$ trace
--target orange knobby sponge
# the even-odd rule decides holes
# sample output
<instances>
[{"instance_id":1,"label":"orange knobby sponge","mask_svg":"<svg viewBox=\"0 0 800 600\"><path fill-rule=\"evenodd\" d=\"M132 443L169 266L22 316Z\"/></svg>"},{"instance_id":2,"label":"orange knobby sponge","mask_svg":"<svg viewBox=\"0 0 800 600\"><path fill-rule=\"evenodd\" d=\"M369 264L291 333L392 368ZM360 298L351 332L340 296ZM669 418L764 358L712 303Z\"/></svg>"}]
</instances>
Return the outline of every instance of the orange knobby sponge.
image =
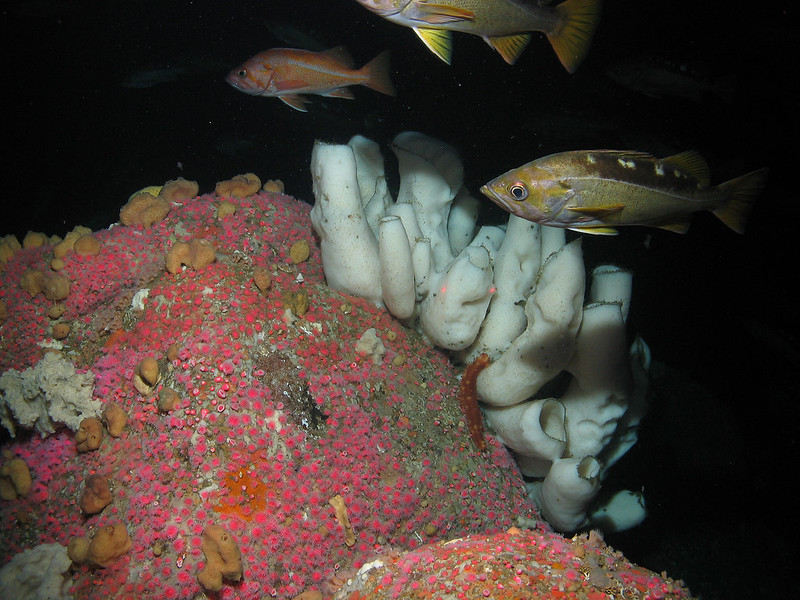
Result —
<instances>
[{"instance_id":1,"label":"orange knobby sponge","mask_svg":"<svg viewBox=\"0 0 800 600\"><path fill-rule=\"evenodd\" d=\"M230 202L226 200L222 200L217 207L216 215L218 219L224 219L229 216L235 215L236 211L236 206Z\"/></svg>"},{"instance_id":2,"label":"orange knobby sponge","mask_svg":"<svg viewBox=\"0 0 800 600\"><path fill-rule=\"evenodd\" d=\"M346 505L342 496L338 494L329 499L329 503L334 509L337 520L343 529L345 536L345 543L349 548L355 544L356 540L353 528L349 519Z\"/></svg>"},{"instance_id":3,"label":"orange knobby sponge","mask_svg":"<svg viewBox=\"0 0 800 600\"><path fill-rule=\"evenodd\" d=\"M220 525L213 524L206 527L203 533L201 548L206 558L206 564L198 574L198 581L206 589L210 591L219 591L222 587L223 579L234 581L239 581L242 576L243 568L240 550L230 533Z\"/></svg>"},{"instance_id":4,"label":"orange knobby sponge","mask_svg":"<svg viewBox=\"0 0 800 600\"><path fill-rule=\"evenodd\" d=\"M0 498L7 500L13 500L20 496L26 496L30 491L32 484L32 478L27 463L22 459L17 457L15 458L8 458L0 467Z\"/></svg>"},{"instance_id":5,"label":"orange knobby sponge","mask_svg":"<svg viewBox=\"0 0 800 600\"><path fill-rule=\"evenodd\" d=\"M13 233L0 237L0 264L4 264L8 262L14 254L22 248L20 242Z\"/></svg>"},{"instance_id":6,"label":"orange knobby sponge","mask_svg":"<svg viewBox=\"0 0 800 600\"><path fill-rule=\"evenodd\" d=\"M112 496L108 478L97 475L90 475L85 481L85 486L79 502L82 511L86 514L96 514L102 511L112 500Z\"/></svg>"},{"instance_id":7,"label":"orange knobby sponge","mask_svg":"<svg viewBox=\"0 0 800 600\"><path fill-rule=\"evenodd\" d=\"M20 286L33 297L40 293L44 293L45 297L49 300L56 301L62 300L68 297L71 289L71 283L69 279L62 275L31 268L22 273L20 280Z\"/></svg>"},{"instance_id":8,"label":"orange knobby sponge","mask_svg":"<svg viewBox=\"0 0 800 600\"><path fill-rule=\"evenodd\" d=\"M262 188L264 191L278 193L284 193L285 189L284 183L279 179L277 180L269 180L264 184Z\"/></svg>"},{"instance_id":9,"label":"orange knobby sponge","mask_svg":"<svg viewBox=\"0 0 800 600\"><path fill-rule=\"evenodd\" d=\"M159 397L157 403L158 409L163 412L169 412L177 408L180 404L181 399L179 394L172 388L164 387L159 393Z\"/></svg>"},{"instance_id":10,"label":"orange knobby sponge","mask_svg":"<svg viewBox=\"0 0 800 600\"><path fill-rule=\"evenodd\" d=\"M99 448L103 438L103 426L101 421L94 417L90 417L83 420L75 434L76 447L79 452L85 452Z\"/></svg>"},{"instance_id":11,"label":"orange knobby sponge","mask_svg":"<svg viewBox=\"0 0 800 600\"><path fill-rule=\"evenodd\" d=\"M212 243L208 240L204 238L195 238L188 242L176 241L166 255L165 259L167 271L174 275L181 271L182 265L184 265L195 270L203 268L213 263L216 259L216 252Z\"/></svg>"},{"instance_id":12,"label":"orange knobby sponge","mask_svg":"<svg viewBox=\"0 0 800 600\"><path fill-rule=\"evenodd\" d=\"M136 224L140 224L149 229L153 224L161 221L166 218L171 208L170 202L161 196L155 196L148 192L144 191L134 194L120 210L120 222L124 225L128 226Z\"/></svg>"},{"instance_id":13,"label":"orange knobby sponge","mask_svg":"<svg viewBox=\"0 0 800 600\"><path fill-rule=\"evenodd\" d=\"M99 529L91 541L89 548L88 559L94 566L105 567L124 554L129 551L132 546L132 541L125 526L120 522L115 524L105 526Z\"/></svg>"},{"instance_id":14,"label":"orange knobby sponge","mask_svg":"<svg viewBox=\"0 0 800 600\"><path fill-rule=\"evenodd\" d=\"M75 563L82 564L88 560L91 541L90 539L84 536L77 536L70 539L68 543L67 550L69 558Z\"/></svg>"},{"instance_id":15,"label":"orange knobby sponge","mask_svg":"<svg viewBox=\"0 0 800 600\"><path fill-rule=\"evenodd\" d=\"M258 192L261 188L261 181L259 177L251 172L245 174L236 176L230 180L222 181L217 183L215 189L216 196L224 197L233 197L244 198L252 195Z\"/></svg>"},{"instance_id":16,"label":"orange knobby sponge","mask_svg":"<svg viewBox=\"0 0 800 600\"><path fill-rule=\"evenodd\" d=\"M197 182L184 179L180 177L175 180L169 180L163 186L159 195L169 202L181 202L196 197L199 192L199 186Z\"/></svg>"},{"instance_id":17,"label":"orange knobby sponge","mask_svg":"<svg viewBox=\"0 0 800 600\"><path fill-rule=\"evenodd\" d=\"M105 424L110 436L115 437L119 437L126 426L127 420L127 415L123 408L116 402L112 402L107 404L102 413L102 419Z\"/></svg>"},{"instance_id":18,"label":"orange knobby sponge","mask_svg":"<svg viewBox=\"0 0 800 600\"><path fill-rule=\"evenodd\" d=\"M40 247L47 244L49 240L47 235L41 232L37 232L29 230L23 238L22 247L28 249L26 248L31 248Z\"/></svg>"},{"instance_id":19,"label":"orange knobby sponge","mask_svg":"<svg viewBox=\"0 0 800 600\"><path fill-rule=\"evenodd\" d=\"M75 253L81 256L95 256L99 254L102 246L102 244L98 238L91 234L86 234L75 240L73 244L73 249Z\"/></svg>"},{"instance_id":20,"label":"orange knobby sponge","mask_svg":"<svg viewBox=\"0 0 800 600\"><path fill-rule=\"evenodd\" d=\"M69 252L73 251L74 247L76 241L84 236L93 234L90 228L79 225L75 227L64 236L64 239L54 245L53 252L54 259L63 259Z\"/></svg>"},{"instance_id":21,"label":"orange knobby sponge","mask_svg":"<svg viewBox=\"0 0 800 600\"><path fill-rule=\"evenodd\" d=\"M255 267L253 274L253 281L255 285L262 294L266 296L271 285L272 281L272 274L267 270L260 267Z\"/></svg>"},{"instance_id":22,"label":"orange knobby sponge","mask_svg":"<svg viewBox=\"0 0 800 600\"><path fill-rule=\"evenodd\" d=\"M159 363L155 358L148 357L141 360L137 365L134 371L133 384L137 391L144 395L148 395L152 393L161 378Z\"/></svg>"}]
</instances>

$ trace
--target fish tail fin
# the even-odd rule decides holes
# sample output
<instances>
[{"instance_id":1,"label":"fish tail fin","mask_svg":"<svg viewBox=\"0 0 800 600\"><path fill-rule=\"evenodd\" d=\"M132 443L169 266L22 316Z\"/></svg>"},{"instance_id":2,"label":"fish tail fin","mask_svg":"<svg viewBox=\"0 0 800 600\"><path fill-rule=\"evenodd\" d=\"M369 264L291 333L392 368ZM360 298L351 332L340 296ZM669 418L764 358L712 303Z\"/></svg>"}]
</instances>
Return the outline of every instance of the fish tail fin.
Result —
<instances>
[{"instance_id":1,"label":"fish tail fin","mask_svg":"<svg viewBox=\"0 0 800 600\"><path fill-rule=\"evenodd\" d=\"M717 217L731 229L740 234L744 233L746 223L756 200L765 186L768 169L762 168L723 183L716 187L726 192L731 196L724 204L712 212Z\"/></svg>"},{"instance_id":2,"label":"fish tail fin","mask_svg":"<svg viewBox=\"0 0 800 600\"><path fill-rule=\"evenodd\" d=\"M360 71L365 77L364 85L374 90L387 95L392 96L396 96L396 91L390 77L390 52L387 50L377 56L363 67Z\"/></svg>"},{"instance_id":3,"label":"fish tail fin","mask_svg":"<svg viewBox=\"0 0 800 600\"><path fill-rule=\"evenodd\" d=\"M553 31L547 34L548 39L553 47L560 61L569 73L574 73L587 54L593 36L599 21L601 0L567 0L554 8L560 15L560 25Z\"/></svg>"}]
</instances>

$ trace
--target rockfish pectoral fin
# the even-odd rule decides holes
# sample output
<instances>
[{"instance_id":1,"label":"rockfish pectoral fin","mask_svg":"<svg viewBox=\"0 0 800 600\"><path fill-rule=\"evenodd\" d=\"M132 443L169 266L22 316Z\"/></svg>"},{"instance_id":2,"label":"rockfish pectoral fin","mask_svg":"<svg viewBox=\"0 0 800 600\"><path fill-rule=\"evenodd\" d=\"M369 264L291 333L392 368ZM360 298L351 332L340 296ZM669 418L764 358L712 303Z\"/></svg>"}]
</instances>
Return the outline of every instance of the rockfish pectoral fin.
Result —
<instances>
[{"instance_id":1,"label":"rockfish pectoral fin","mask_svg":"<svg viewBox=\"0 0 800 600\"><path fill-rule=\"evenodd\" d=\"M617 235L618 233L617 229L610 227L597 226L589 227L582 227L576 226L574 227L568 227L569 230L593 235Z\"/></svg>"},{"instance_id":2,"label":"rockfish pectoral fin","mask_svg":"<svg viewBox=\"0 0 800 600\"><path fill-rule=\"evenodd\" d=\"M449 65L451 64L452 52L452 35L450 31L442 29L426 28L413 28L414 31L426 46L433 53Z\"/></svg>"},{"instance_id":3,"label":"rockfish pectoral fin","mask_svg":"<svg viewBox=\"0 0 800 600\"><path fill-rule=\"evenodd\" d=\"M583 206L574 206L568 205L564 209L590 216L595 219L601 219L604 217L621 212L625 208L625 204L616 204L612 205L608 205L591 207Z\"/></svg>"},{"instance_id":4,"label":"rockfish pectoral fin","mask_svg":"<svg viewBox=\"0 0 800 600\"><path fill-rule=\"evenodd\" d=\"M293 80L295 79L273 79L274 85L270 92L274 93L308 88L311 84L309 82L301 79Z\"/></svg>"},{"instance_id":5,"label":"rockfish pectoral fin","mask_svg":"<svg viewBox=\"0 0 800 600\"><path fill-rule=\"evenodd\" d=\"M465 21L470 21L475 19L475 13L469 10L456 7L441 3L430 3L423 0L413 3L413 10L405 10L403 15L413 20L427 23L431 25L439 25L456 22Z\"/></svg>"},{"instance_id":6,"label":"rockfish pectoral fin","mask_svg":"<svg viewBox=\"0 0 800 600\"><path fill-rule=\"evenodd\" d=\"M279 99L286 104L296 110L303 112L307 112L306 104L306 100L302 96L298 95L284 95L282 96L278 96Z\"/></svg>"}]
</instances>

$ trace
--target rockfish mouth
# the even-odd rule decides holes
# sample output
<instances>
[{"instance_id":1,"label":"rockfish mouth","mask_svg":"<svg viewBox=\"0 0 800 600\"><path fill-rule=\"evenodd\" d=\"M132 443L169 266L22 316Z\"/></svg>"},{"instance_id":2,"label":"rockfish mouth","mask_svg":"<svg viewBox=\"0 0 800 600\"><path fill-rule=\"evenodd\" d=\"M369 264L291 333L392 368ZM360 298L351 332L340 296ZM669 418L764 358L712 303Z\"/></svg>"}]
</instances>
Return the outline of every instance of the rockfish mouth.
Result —
<instances>
[{"instance_id":1,"label":"rockfish mouth","mask_svg":"<svg viewBox=\"0 0 800 600\"><path fill-rule=\"evenodd\" d=\"M406 8L410 1L402 2L395 2L384 0L356 0L367 9L384 18L399 14Z\"/></svg>"},{"instance_id":2,"label":"rockfish mouth","mask_svg":"<svg viewBox=\"0 0 800 600\"><path fill-rule=\"evenodd\" d=\"M489 184L486 184L480 187L480 192L486 196L506 210L512 213L513 206L502 197L489 187Z\"/></svg>"}]
</instances>

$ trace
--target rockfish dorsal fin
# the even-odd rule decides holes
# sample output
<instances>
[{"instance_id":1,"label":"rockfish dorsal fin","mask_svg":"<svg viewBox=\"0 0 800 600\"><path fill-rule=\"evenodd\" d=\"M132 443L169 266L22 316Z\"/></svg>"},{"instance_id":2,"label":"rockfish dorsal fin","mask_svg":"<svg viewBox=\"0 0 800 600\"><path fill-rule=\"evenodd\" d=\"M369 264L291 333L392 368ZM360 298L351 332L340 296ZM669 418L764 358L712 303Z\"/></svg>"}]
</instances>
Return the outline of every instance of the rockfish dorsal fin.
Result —
<instances>
[{"instance_id":1,"label":"rockfish dorsal fin","mask_svg":"<svg viewBox=\"0 0 800 600\"><path fill-rule=\"evenodd\" d=\"M355 68L353 58L345 46L338 46L337 47L331 48L320 53L320 54L332 59L350 69Z\"/></svg>"},{"instance_id":2,"label":"rockfish dorsal fin","mask_svg":"<svg viewBox=\"0 0 800 600\"><path fill-rule=\"evenodd\" d=\"M508 64L513 65L532 39L530 33L521 33L506 36L488 37L483 35L483 38L489 45L495 49Z\"/></svg>"},{"instance_id":3,"label":"rockfish dorsal fin","mask_svg":"<svg viewBox=\"0 0 800 600\"><path fill-rule=\"evenodd\" d=\"M701 187L706 187L710 185L710 171L706 161L696 150L689 150L661 159L662 163L668 164L674 168L683 172L697 180Z\"/></svg>"},{"instance_id":4,"label":"rockfish dorsal fin","mask_svg":"<svg viewBox=\"0 0 800 600\"><path fill-rule=\"evenodd\" d=\"M452 35L449 30L428 28L414 28L413 30L428 48L433 53L449 65L451 64L452 52Z\"/></svg>"}]
</instances>

